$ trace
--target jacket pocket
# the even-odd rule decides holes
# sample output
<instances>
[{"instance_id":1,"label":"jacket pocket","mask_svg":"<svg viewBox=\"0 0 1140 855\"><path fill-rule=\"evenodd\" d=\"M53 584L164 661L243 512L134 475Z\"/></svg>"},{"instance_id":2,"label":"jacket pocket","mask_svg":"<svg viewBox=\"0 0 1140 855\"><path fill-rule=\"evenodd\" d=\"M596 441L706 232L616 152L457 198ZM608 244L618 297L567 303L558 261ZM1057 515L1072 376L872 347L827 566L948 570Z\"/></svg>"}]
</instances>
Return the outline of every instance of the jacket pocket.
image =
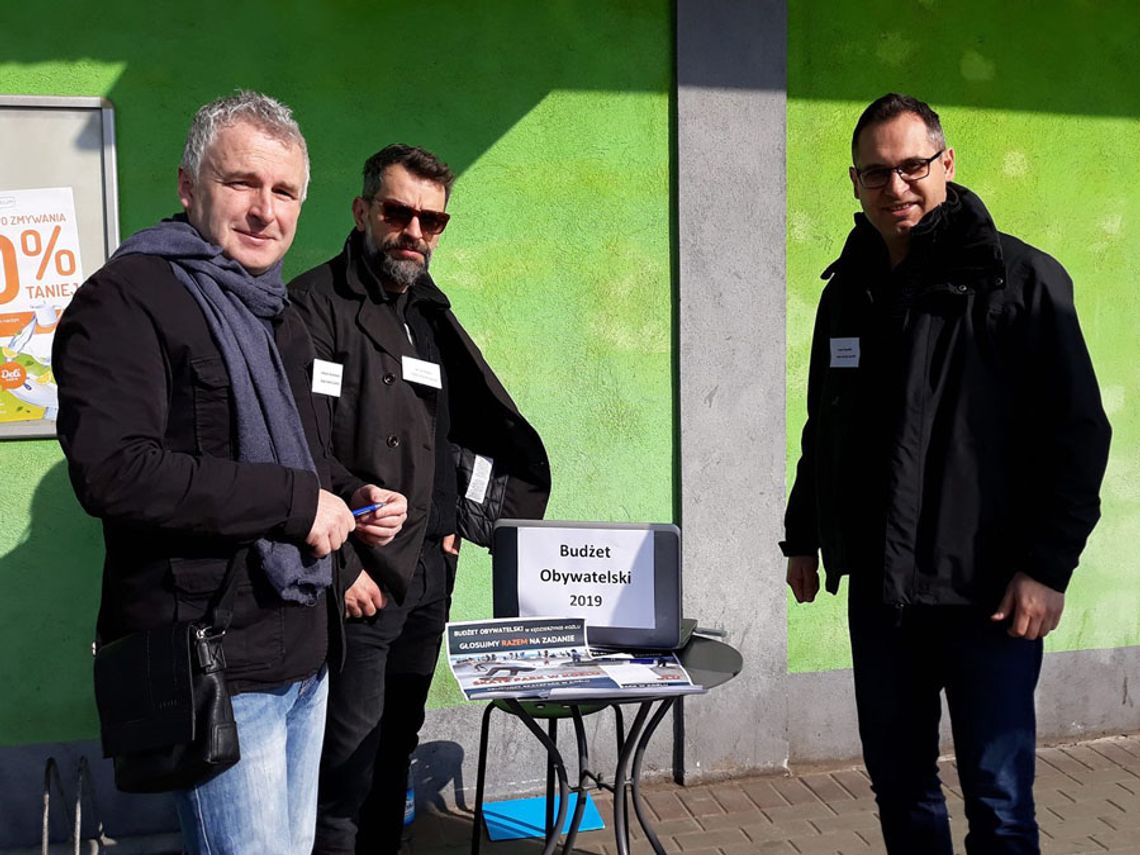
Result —
<instances>
[{"instance_id":1,"label":"jacket pocket","mask_svg":"<svg viewBox=\"0 0 1140 855\"><path fill-rule=\"evenodd\" d=\"M212 357L192 360L195 435L199 453L216 457L233 459L230 379L221 358Z\"/></svg>"},{"instance_id":2,"label":"jacket pocket","mask_svg":"<svg viewBox=\"0 0 1140 855\"><path fill-rule=\"evenodd\" d=\"M221 586L228 564L227 559L216 557L194 558L171 557L169 560L175 591L192 599L202 598L206 601Z\"/></svg>"},{"instance_id":3,"label":"jacket pocket","mask_svg":"<svg viewBox=\"0 0 1140 855\"><path fill-rule=\"evenodd\" d=\"M283 604L272 601L271 595L255 589L251 581L239 570L232 602L233 616L223 641L227 671L230 676L249 674L277 667L284 658L285 646ZM170 564L177 605L176 620L200 620L204 617L213 598L222 584L228 565L226 558L189 558L171 557Z\"/></svg>"},{"instance_id":4,"label":"jacket pocket","mask_svg":"<svg viewBox=\"0 0 1140 855\"><path fill-rule=\"evenodd\" d=\"M251 582L238 583L235 597L233 622L224 639L228 673L232 676L242 676L276 668L283 662L285 654L285 605L276 603L260 604Z\"/></svg>"}]
</instances>

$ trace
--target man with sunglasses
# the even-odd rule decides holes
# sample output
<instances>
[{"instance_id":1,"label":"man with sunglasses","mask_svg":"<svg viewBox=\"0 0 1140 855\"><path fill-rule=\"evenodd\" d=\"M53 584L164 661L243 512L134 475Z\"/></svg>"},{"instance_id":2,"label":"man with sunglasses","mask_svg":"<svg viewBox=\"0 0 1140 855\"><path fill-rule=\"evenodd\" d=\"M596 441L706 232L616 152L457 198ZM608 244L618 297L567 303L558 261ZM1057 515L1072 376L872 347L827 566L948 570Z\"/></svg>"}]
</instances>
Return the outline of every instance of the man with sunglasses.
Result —
<instances>
[{"instance_id":1,"label":"man with sunglasses","mask_svg":"<svg viewBox=\"0 0 1140 855\"><path fill-rule=\"evenodd\" d=\"M364 571L346 593L347 651L343 670L333 675L321 772L316 853L393 852L399 851L409 759L415 746L449 608L461 537L488 547L493 523L501 517L542 517L550 489L549 463L540 437L525 420L450 309L449 301L430 276L428 267L450 217L445 210L455 176L434 154L417 147L391 144L366 161L362 194L351 203L355 226L339 255L290 283L291 297L309 326L320 364L329 378L325 400L332 413L334 453L355 474L381 486L397 484L408 497L408 517L402 533L383 551L359 545Z\"/></svg>"},{"instance_id":2,"label":"man with sunglasses","mask_svg":"<svg viewBox=\"0 0 1140 855\"><path fill-rule=\"evenodd\" d=\"M1106 464L1110 431L1073 305L1073 283L1055 259L996 229L980 198L954 182L955 162L936 113L918 99L889 93L866 108L853 131L850 177L862 210L840 256L827 270L814 332L801 456L786 513L787 581L798 603L811 602L818 591L820 551L831 594L849 574L849 620L860 735L888 852L951 855L951 837L938 772L940 692L945 690L969 829L965 848L972 853L1035 853L1039 850L1032 792L1036 735L1034 694L1042 659L1042 638L1058 625L1070 576L1099 515L1099 490Z\"/></svg>"}]
</instances>

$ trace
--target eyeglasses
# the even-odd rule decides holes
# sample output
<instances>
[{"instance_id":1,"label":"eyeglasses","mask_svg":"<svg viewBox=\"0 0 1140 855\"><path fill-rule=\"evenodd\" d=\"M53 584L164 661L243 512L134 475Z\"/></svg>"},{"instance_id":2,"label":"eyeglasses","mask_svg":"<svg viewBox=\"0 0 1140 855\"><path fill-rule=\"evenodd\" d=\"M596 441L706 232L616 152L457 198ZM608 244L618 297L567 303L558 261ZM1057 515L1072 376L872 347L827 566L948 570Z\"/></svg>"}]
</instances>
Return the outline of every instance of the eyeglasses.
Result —
<instances>
[{"instance_id":1,"label":"eyeglasses","mask_svg":"<svg viewBox=\"0 0 1140 855\"><path fill-rule=\"evenodd\" d=\"M426 234L432 236L440 234L445 228L449 221L450 215L444 212L418 209L401 203L389 200L378 200L381 218L386 222L400 229L406 228L412 220L418 218L421 230ZM373 198L369 202L378 201Z\"/></svg>"},{"instance_id":2,"label":"eyeglasses","mask_svg":"<svg viewBox=\"0 0 1140 855\"><path fill-rule=\"evenodd\" d=\"M893 174L897 173L904 181L911 182L924 179L929 175L932 163L944 154L945 148L928 158L911 158L894 167L883 167L877 166L855 171L861 185L866 189L879 189L886 186L892 179Z\"/></svg>"}]
</instances>

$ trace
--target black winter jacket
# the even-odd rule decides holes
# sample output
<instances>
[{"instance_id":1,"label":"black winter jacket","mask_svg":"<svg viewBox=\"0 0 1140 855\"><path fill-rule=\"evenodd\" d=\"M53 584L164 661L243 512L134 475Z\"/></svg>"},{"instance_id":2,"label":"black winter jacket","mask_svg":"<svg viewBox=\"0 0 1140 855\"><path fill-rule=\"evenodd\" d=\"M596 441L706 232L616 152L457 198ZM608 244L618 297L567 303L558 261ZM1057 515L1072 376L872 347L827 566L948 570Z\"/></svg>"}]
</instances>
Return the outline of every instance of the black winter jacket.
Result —
<instances>
[{"instance_id":1,"label":"black winter jacket","mask_svg":"<svg viewBox=\"0 0 1140 855\"><path fill-rule=\"evenodd\" d=\"M891 272L883 240L861 213L839 259L827 269L813 336L802 452L786 513L785 555L822 554L829 591L836 592L841 574L880 574L885 603L995 606L1014 572L1020 571L1058 591L1064 591L1099 513L1099 490L1107 460L1110 431L1073 304L1072 282L1053 258L996 229L980 199L965 188L950 183L946 202L927 215L913 231L906 260Z\"/></svg>"},{"instance_id":2,"label":"black winter jacket","mask_svg":"<svg viewBox=\"0 0 1140 855\"><path fill-rule=\"evenodd\" d=\"M362 261L360 231L351 232L342 253L290 282L290 297L308 326L318 358L344 365L341 395L325 397L333 420L333 453L349 470L366 481L405 493L408 499L408 518L393 543L379 550L355 543L362 563L383 589L402 602L425 538L436 466L435 431L413 385L402 379L402 356L418 356L394 311L385 306L380 283ZM460 537L489 548L493 525L499 518L542 518L551 486L548 457L538 432L524 418L450 308L450 302L427 274L416 283L417 299L434 330L445 377L458 496L455 518ZM477 455L492 462L490 480L481 502L466 497Z\"/></svg>"},{"instance_id":3,"label":"black winter jacket","mask_svg":"<svg viewBox=\"0 0 1140 855\"><path fill-rule=\"evenodd\" d=\"M271 464L237 462L234 458L235 423L228 372L199 307L162 258L134 254L108 263L80 288L62 318L54 340L53 369L58 380L60 404L57 428L77 497L86 511L102 520L106 552L97 632L104 643L134 631L201 617L231 558L241 547L263 536L302 543L313 524L321 485L346 498L362 483L328 457L329 427L324 409L314 406L311 390L312 343L297 313L290 307L275 321L275 337L317 468L318 474ZM318 671L328 651L328 617L325 599L312 608L281 601L253 559L238 567L233 622L224 640L228 683L234 692L292 682Z\"/></svg>"}]
</instances>

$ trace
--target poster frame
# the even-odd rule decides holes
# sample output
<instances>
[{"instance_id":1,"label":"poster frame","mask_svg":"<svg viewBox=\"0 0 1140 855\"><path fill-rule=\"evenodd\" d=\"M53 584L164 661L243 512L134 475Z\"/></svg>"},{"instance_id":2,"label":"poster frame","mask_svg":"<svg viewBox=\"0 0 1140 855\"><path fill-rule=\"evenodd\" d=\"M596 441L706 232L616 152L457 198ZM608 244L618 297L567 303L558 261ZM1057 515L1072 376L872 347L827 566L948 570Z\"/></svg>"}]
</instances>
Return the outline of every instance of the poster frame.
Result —
<instances>
[{"instance_id":1,"label":"poster frame","mask_svg":"<svg viewBox=\"0 0 1140 855\"><path fill-rule=\"evenodd\" d=\"M104 256L92 265L93 259L85 259L84 273L88 275L103 265L119 244L119 233L117 171L117 149L113 104L108 98L96 96L61 96L0 94L0 120L18 119L22 116L34 111L87 112L97 115L100 123L101 141L99 164L103 194L101 206ZM55 420L39 419L17 422L0 422L0 440L52 438L56 436ZM6 189L0 185L0 192Z\"/></svg>"}]
</instances>

